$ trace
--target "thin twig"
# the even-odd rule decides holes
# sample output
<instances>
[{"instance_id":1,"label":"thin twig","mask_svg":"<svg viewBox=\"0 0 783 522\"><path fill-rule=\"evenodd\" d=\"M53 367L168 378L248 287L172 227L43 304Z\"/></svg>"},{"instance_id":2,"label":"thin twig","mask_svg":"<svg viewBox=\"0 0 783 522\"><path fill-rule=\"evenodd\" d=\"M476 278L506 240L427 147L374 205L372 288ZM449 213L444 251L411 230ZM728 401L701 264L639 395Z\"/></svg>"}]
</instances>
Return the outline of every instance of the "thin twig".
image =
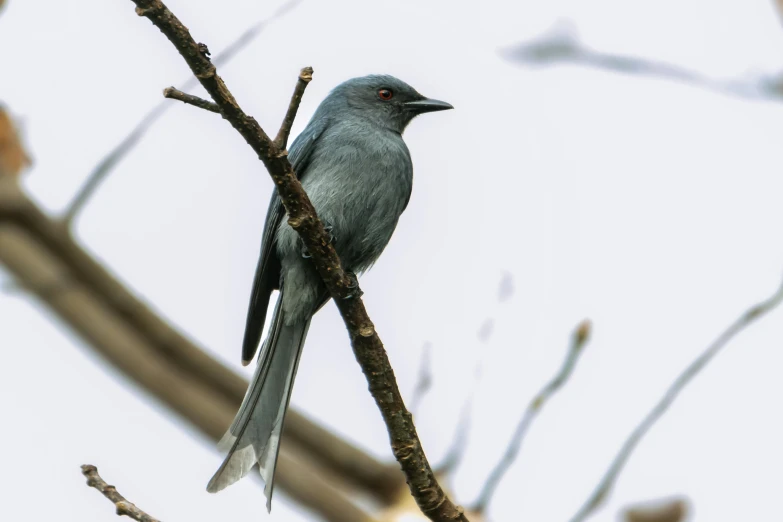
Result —
<instances>
[{"instance_id":1,"label":"thin twig","mask_svg":"<svg viewBox=\"0 0 783 522\"><path fill-rule=\"evenodd\" d=\"M212 59L214 66L221 66L226 64L231 60L258 36L268 24L286 14L301 4L303 0L290 0L278 8L275 12L267 18L259 21L247 29L232 43ZM191 77L188 81L187 87L183 88L183 90L197 85L197 80Z\"/></svg>"},{"instance_id":2,"label":"thin twig","mask_svg":"<svg viewBox=\"0 0 783 522\"><path fill-rule=\"evenodd\" d=\"M455 430L455 434L450 447L447 451L443 459L435 468L435 473L440 477L449 477L458 468L467 452L469 441L469 435L472 421L473 407L473 402L476 389L482 376L481 367L481 362L479 361L474 370L474 381L471 392L463 404Z\"/></svg>"},{"instance_id":3,"label":"thin twig","mask_svg":"<svg viewBox=\"0 0 783 522\"><path fill-rule=\"evenodd\" d=\"M310 67L306 67L301 71L287 111L283 121L274 142L275 146L282 151L286 149L289 136L293 124L305 89L307 85L312 79L313 69Z\"/></svg>"},{"instance_id":4,"label":"thin twig","mask_svg":"<svg viewBox=\"0 0 783 522\"><path fill-rule=\"evenodd\" d=\"M108 176L116 166L139 141L156 120L172 105L166 102L159 104L148 112L130 133L108 154L99 162L89 175L82 186L66 208L61 221L68 230L72 225L77 215L84 207L100 185Z\"/></svg>"},{"instance_id":5,"label":"thin twig","mask_svg":"<svg viewBox=\"0 0 783 522\"><path fill-rule=\"evenodd\" d=\"M473 508L475 512L484 513L489 505L492 497L503 477L517 457L519 450L532 422L540 412L545 403L565 384L572 373L580 355L590 336L591 330L591 323L586 319L577 327L572 336L571 344L560 370L539 392L530 402L502 458L487 480Z\"/></svg>"},{"instance_id":6,"label":"thin twig","mask_svg":"<svg viewBox=\"0 0 783 522\"><path fill-rule=\"evenodd\" d=\"M468 521L463 511L450 501L438 483L425 456L410 414L405 407L389 361L382 343L357 291L354 281L344 271L331 241L294 172L284 150L278 148L255 120L243 111L217 72L215 67L194 40L187 29L160 0L131 0L137 5L136 14L148 18L173 44L220 109L223 116L243 137L263 162L273 180L288 216L288 224L299 234L330 294L335 302L348 329L354 354L366 377L369 387L388 429L392 450L405 475L412 495L424 514L433 521Z\"/></svg>"},{"instance_id":7,"label":"thin twig","mask_svg":"<svg viewBox=\"0 0 783 522\"><path fill-rule=\"evenodd\" d=\"M177 100L214 113L220 113L219 107L214 103L194 95L188 94L181 91L172 86L164 89L163 94L165 98Z\"/></svg>"},{"instance_id":8,"label":"thin twig","mask_svg":"<svg viewBox=\"0 0 783 522\"><path fill-rule=\"evenodd\" d=\"M118 516L127 516L138 522L160 522L159 520L152 517L127 500L117 491L115 487L106 483L100 476L97 469L94 465L81 465L82 474L87 478L87 485L99 491L116 506L116 512Z\"/></svg>"},{"instance_id":9,"label":"thin twig","mask_svg":"<svg viewBox=\"0 0 783 522\"><path fill-rule=\"evenodd\" d=\"M470 428L472 420L473 398L475 393L471 392L462 407L452 443L444 458L435 468L435 473L440 477L448 477L459 467L467 451ZM513 275L509 272L504 272L498 287L498 301L502 303L510 298L514 294L513 283ZM478 339L486 344L491 337L495 321L491 318L487 318L478 332ZM481 363L479 362L474 371L475 382L474 386L478 385L481 375Z\"/></svg>"},{"instance_id":10,"label":"thin twig","mask_svg":"<svg viewBox=\"0 0 783 522\"><path fill-rule=\"evenodd\" d=\"M651 59L593 50L583 45L574 33L562 31L556 31L551 34L518 45L501 53L509 60L537 66L564 64L583 65L627 75L653 77L675 81L732 96L754 100L763 100L779 102L783 99L783 76L766 76L754 79L724 79L712 78L678 65Z\"/></svg>"},{"instance_id":11,"label":"thin twig","mask_svg":"<svg viewBox=\"0 0 783 522\"><path fill-rule=\"evenodd\" d=\"M61 220L66 228L70 228L79 212L83 209L98 187L102 183L125 156L138 144L141 139L152 126L172 105L166 101L162 101L150 110L122 141L113 148L93 169L88 175L85 182L68 205ZM269 23L285 14L300 4L303 0L292 0L285 3L269 17L257 22L247 29L232 43L213 59L213 63L217 66L226 64L257 37ZM180 86L181 91L186 91L198 84L198 79L191 77Z\"/></svg>"},{"instance_id":12,"label":"thin twig","mask_svg":"<svg viewBox=\"0 0 783 522\"><path fill-rule=\"evenodd\" d=\"M622 469L642 438L662 416L682 391L721 350L731 340L738 334L757 320L778 306L783 300L783 283L778 290L768 299L750 308L737 319L725 330L678 376L659 401L635 429L624 443L594 491L571 520L571 522L582 522L592 515L608 496Z\"/></svg>"}]
</instances>

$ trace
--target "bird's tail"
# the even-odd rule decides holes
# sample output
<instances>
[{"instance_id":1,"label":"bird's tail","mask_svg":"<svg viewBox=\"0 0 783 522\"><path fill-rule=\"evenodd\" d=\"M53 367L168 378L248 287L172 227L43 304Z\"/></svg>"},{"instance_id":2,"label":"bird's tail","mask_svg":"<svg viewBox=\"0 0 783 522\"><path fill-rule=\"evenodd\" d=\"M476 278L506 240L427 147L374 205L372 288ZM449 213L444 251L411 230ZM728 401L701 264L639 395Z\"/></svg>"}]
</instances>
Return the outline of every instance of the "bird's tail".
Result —
<instances>
[{"instance_id":1,"label":"bird's tail","mask_svg":"<svg viewBox=\"0 0 783 522\"><path fill-rule=\"evenodd\" d=\"M264 481L268 512L270 510L274 481L274 476L285 415L288 406L301 352L309 326L310 320L290 325L285 324L283 311L281 307L283 289L281 289L272 320L270 330L262 348L255 373L238 412L231 426L218 445L222 452L228 450L226 458L207 486L207 490L213 494L243 478L257 462Z\"/></svg>"}]
</instances>

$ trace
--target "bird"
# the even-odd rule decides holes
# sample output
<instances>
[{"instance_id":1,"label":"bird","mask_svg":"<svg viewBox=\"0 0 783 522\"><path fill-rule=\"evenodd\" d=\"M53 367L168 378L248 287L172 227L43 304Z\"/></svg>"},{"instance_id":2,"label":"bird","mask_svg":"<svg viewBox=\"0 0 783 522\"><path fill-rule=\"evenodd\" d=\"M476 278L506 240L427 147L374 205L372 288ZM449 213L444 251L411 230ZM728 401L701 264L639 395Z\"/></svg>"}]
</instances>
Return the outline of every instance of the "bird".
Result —
<instances>
[{"instance_id":1,"label":"bird","mask_svg":"<svg viewBox=\"0 0 783 522\"><path fill-rule=\"evenodd\" d=\"M306 127L293 142L288 153L289 161L329 235L345 271L353 281L375 263L387 245L411 197L413 178L412 158L401 134L415 117L425 113L453 109L452 104L423 96L408 84L390 75L369 75L347 80L334 88L320 104ZM276 464L284 421L301 353L312 316L329 301L330 296L296 231L284 220L285 210L275 188L268 207L259 256L250 298L242 347L242 364L249 364L257 352L273 291L279 291L267 336L260 351L253 378L234 420L217 447L228 455L207 485L208 492L215 493L240 480L257 464L265 486L266 508L270 513Z\"/></svg>"}]
</instances>

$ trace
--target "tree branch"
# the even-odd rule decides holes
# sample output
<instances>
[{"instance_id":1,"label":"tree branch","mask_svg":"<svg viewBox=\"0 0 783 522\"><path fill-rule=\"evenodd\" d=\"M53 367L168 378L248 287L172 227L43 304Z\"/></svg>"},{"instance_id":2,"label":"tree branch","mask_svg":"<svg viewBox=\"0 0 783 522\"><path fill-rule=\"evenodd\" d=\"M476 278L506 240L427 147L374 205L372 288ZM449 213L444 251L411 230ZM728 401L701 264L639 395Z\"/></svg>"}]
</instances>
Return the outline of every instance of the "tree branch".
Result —
<instances>
[{"instance_id":1,"label":"tree branch","mask_svg":"<svg viewBox=\"0 0 783 522\"><path fill-rule=\"evenodd\" d=\"M455 435L450 447L442 461L435 468L435 473L440 477L450 477L460 465L468 449L468 436L470 431L474 393L471 392L462 407L455 431ZM497 302L501 304L513 296L514 290L513 277L511 273L506 271L502 275L498 285ZM489 342L494 328L494 321L493 317L488 317L478 331L478 340L484 343ZM474 371L474 385L478 385L481 375L481 361L479 361ZM480 513L473 507L471 513Z\"/></svg>"},{"instance_id":2,"label":"tree branch","mask_svg":"<svg viewBox=\"0 0 783 522\"><path fill-rule=\"evenodd\" d=\"M203 435L215 442L219 440L240 405L248 385L247 381L216 360L165 321L135 296L77 244L57 220L46 215L22 191L14 178L0 178L0 261L14 276L19 285L35 294L46 307L84 340L86 345L152 397L186 420ZM350 485L385 504L394 502L403 483L394 467L383 464L292 409L288 412L277 475L278 484L288 495L332 522L366 522L371 519L349 499Z\"/></svg>"},{"instance_id":3,"label":"tree branch","mask_svg":"<svg viewBox=\"0 0 783 522\"><path fill-rule=\"evenodd\" d=\"M722 79L708 77L699 72L677 65L657 60L594 50L585 46L573 32L556 29L552 33L503 51L503 55L510 61L536 66L564 64L582 65L626 75L650 77L674 81L732 96L753 100L761 100L778 102L783 101L783 76L768 75L754 79Z\"/></svg>"},{"instance_id":4,"label":"tree branch","mask_svg":"<svg viewBox=\"0 0 783 522\"><path fill-rule=\"evenodd\" d=\"M571 520L571 522L582 522L591 516L602 504L607 498L621 471L642 438L663 415L683 390L704 368L734 337L763 316L778 306L783 300L783 283L780 288L768 299L750 308L725 330L680 374L666 391L661 399L644 418L624 443L594 491Z\"/></svg>"},{"instance_id":5,"label":"tree branch","mask_svg":"<svg viewBox=\"0 0 783 522\"><path fill-rule=\"evenodd\" d=\"M100 476L97 469L94 465L81 465L82 473L87 479L87 485L99 491L116 506L116 512L118 516L127 516L138 522L161 522L147 514L132 503L128 501L117 491L115 487L106 483Z\"/></svg>"},{"instance_id":6,"label":"tree branch","mask_svg":"<svg viewBox=\"0 0 783 522\"><path fill-rule=\"evenodd\" d=\"M166 98L177 100L214 113L220 113L219 107L214 103L194 95L188 94L181 91L172 86L164 89L162 95Z\"/></svg>"},{"instance_id":7,"label":"tree branch","mask_svg":"<svg viewBox=\"0 0 783 522\"><path fill-rule=\"evenodd\" d=\"M589 339L591 328L590 321L584 320L573 333L571 345L562 366L558 372L539 392L532 400L518 425L510 443L504 455L486 482L478 499L472 509L480 514L485 512L498 485L516 458L522 443L533 421L547 401L566 383L572 372L585 345Z\"/></svg>"},{"instance_id":8,"label":"tree branch","mask_svg":"<svg viewBox=\"0 0 783 522\"><path fill-rule=\"evenodd\" d=\"M286 150L288 139L305 89L307 85L312 79L313 70L311 67L303 68L300 74L286 114L274 142L275 146L281 150Z\"/></svg>"},{"instance_id":9,"label":"tree branch","mask_svg":"<svg viewBox=\"0 0 783 522\"><path fill-rule=\"evenodd\" d=\"M467 521L463 511L450 501L438 483L422 449L410 413L406 410L389 361L381 341L360 297L355 295L355 286L343 270L338 257L312 205L297 179L284 151L278 148L253 118L245 114L216 71L215 67L193 39L188 30L160 0L134 0L137 14L147 18L168 38L185 60L195 75L220 109L223 116L242 136L258 155L271 175L288 215L288 224L298 232L329 292L337 305L349 332L354 353L366 377L371 392L388 428L392 450L406 477L412 495L424 514L433 521Z\"/></svg>"},{"instance_id":10,"label":"tree branch","mask_svg":"<svg viewBox=\"0 0 783 522\"><path fill-rule=\"evenodd\" d=\"M93 169L88 175L84 183L67 207L61 220L67 228L71 227L76 217L94 194L98 187L109 175L117 165L139 142L152 125L171 107L170 103L164 101L159 103L149 111L121 142L114 147ZM269 17L255 23L247 29L232 43L214 58L213 63L218 66L227 63L256 38L270 22L282 16L300 4L303 0L289 0L278 9ZM185 91L195 86L197 82L196 78L192 77L183 83L181 90Z\"/></svg>"},{"instance_id":11,"label":"tree branch","mask_svg":"<svg viewBox=\"0 0 783 522\"><path fill-rule=\"evenodd\" d=\"M451 445L442 461L435 468L436 475L443 477L449 477L460 465L467 451L468 445L468 436L472 419L473 396L471 395L462 406L455 431L454 439L452 440Z\"/></svg>"}]
</instances>

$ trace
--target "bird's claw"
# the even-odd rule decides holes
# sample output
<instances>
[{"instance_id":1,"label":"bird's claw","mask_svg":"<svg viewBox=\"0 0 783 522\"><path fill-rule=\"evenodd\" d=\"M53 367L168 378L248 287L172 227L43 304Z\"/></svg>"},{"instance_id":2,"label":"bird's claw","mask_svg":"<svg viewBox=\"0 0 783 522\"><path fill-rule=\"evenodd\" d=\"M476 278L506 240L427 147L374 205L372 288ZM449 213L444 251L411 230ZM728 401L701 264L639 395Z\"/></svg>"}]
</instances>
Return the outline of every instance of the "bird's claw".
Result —
<instances>
[{"instance_id":1,"label":"bird's claw","mask_svg":"<svg viewBox=\"0 0 783 522\"><path fill-rule=\"evenodd\" d=\"M333 231L333 226L329 223L322 220L323 225L325 232L327 232L329 238L328 243L330 244L334 242L335 238ZM300 240L301 248L301 254L302 258L308 259L312 257L304 244Z\"/></svg>"},{"instance_id":2,"label":"bird's claw","mask_svg":"<svg viewBox=\"0 0 783 522\"><path fill-rule=\"evenodd\" d=\"M327 222L322 220L324 229L325 231L328 235L329 239L329 244L334 243L335 239L335 235L333 233L334 228L333 225Z\"/></svg>"},{"instance_id":3,"label":"bird's claw","mask_svg":"<svg viewBox=\"0 0 783 522\"><path fill-rule=\"evenodd\" d=\"M347 286L350 292L346 295L345 299L359 298L363 295L363 291L359 287L358 279L356 275L352 272L346 270L346 275L350 282Z\"/></svg>"}]
</instances>

